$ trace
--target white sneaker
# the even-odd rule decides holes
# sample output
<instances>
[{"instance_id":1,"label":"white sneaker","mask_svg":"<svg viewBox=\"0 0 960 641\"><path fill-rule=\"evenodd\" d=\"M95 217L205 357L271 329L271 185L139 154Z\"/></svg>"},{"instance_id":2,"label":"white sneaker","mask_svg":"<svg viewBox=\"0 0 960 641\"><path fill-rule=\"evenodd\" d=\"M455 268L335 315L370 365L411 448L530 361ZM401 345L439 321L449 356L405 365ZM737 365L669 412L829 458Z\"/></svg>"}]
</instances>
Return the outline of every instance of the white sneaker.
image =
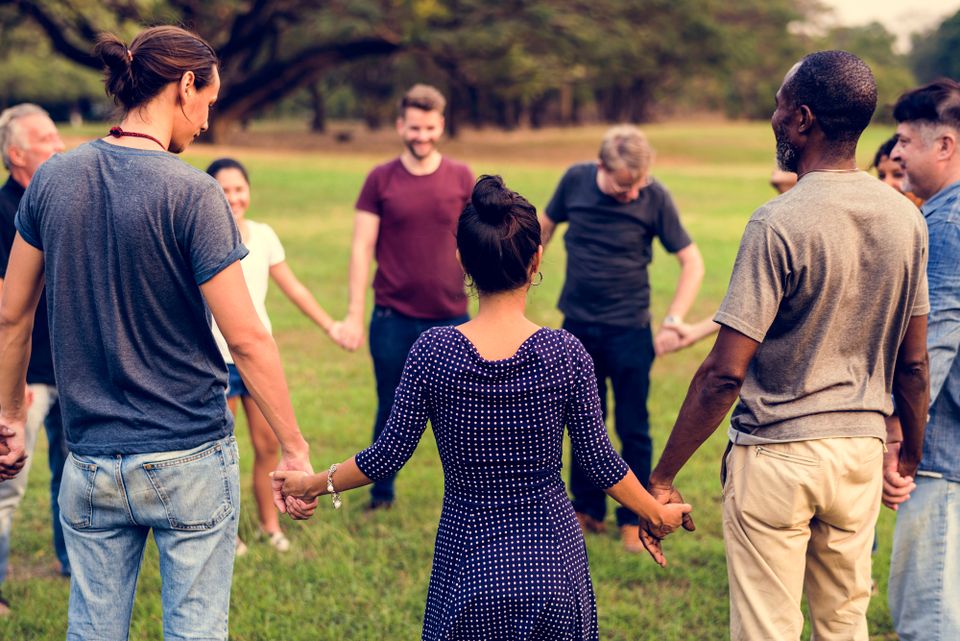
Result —
<instances>
[{"instance_id":1,"label":"white sneaker","mask_svg":"<svg viewBox=\"0 0 960 641\"><path fill-rule=\"evenodd\" d=\"M248 548L246 544L237 535L236 539L235 554L236 557L244 556L248 552Z\"/></svg>"},{"instance_id":2,"label":"white sneaker","mask_svg":"<svg viewBox=\"0 0 960 641\"><path fill-rule=\"evenodd\" d=\"M287 552L291 546L290 542L281 531L278 531L267 534L269 544L275 548L279 552Z\"/></svg>"}]
</instances>

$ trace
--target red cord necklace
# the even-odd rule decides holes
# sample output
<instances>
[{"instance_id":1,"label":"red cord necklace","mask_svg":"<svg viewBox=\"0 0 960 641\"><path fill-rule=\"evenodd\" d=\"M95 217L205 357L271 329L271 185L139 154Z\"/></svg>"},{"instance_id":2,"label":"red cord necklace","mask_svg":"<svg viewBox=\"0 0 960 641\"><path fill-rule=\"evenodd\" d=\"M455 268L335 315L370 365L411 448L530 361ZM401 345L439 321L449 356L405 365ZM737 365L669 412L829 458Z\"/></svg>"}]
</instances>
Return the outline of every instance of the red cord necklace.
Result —
<instances>
[{"instance_id":1,"label":"red cord necklace","mask_svg":"<svg viewBox=\"0 0 960 641\"><path fill-rule=\"evenodd\" d=\"M150 140L156 143L165 151L167 151L166 146L158 139L148 134L136 132L124 131L118 126L114 126L109 131L109 135L118 138L125 136L142 138Z\"/></svg>"}]
</instances>

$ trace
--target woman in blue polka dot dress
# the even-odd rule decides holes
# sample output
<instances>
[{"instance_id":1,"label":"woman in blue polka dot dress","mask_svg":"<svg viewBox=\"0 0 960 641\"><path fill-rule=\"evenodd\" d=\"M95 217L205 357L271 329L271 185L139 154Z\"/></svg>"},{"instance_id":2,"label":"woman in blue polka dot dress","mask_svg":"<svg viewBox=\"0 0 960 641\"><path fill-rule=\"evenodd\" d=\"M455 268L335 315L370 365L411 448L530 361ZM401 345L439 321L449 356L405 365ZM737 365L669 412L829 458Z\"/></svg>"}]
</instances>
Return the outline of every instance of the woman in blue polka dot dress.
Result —
<instances>
[{"instance_id":1,"label":"woman in blue polka dot dress","mask_svg":"<svg viewBox=\"0 0 960 641\"><path fill-rule=\"evenodd\" d=\"M568 332L538 327L524 316L527 289L538 276L542 249L535 208L522 197L506 188L499 177L484 176L478 182L457 226L458 257L480 296L477 317L461 326L434 328L423 333L409 353L388 424L376 443L331 471L310 475L300 472L277 472L290 513L306 515L308 504L321 494L358 487L397 472L413 453L429 420L436 438L445 476L443 507L437 535L422 636L423 640L597 640L597 615L584 541L561 477L562 430L566 427L592 481L643 519L652 535L661 537L679 527L690 505L660 505L650 496L611 445L602 418L593 365L582 345ZM662 565L665 561L657 548L651 552Z\"/></svg>"}]
</instances>

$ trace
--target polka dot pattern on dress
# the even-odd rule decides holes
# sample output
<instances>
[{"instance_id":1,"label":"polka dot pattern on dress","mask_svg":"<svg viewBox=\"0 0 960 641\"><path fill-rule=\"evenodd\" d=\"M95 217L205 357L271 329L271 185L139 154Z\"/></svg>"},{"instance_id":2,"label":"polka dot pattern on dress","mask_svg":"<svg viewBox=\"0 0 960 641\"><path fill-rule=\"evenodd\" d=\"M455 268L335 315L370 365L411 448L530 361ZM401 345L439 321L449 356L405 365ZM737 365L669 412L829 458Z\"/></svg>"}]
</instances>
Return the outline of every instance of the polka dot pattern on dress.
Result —
<instances>
[{"instance_id":1,"label":"polka dot pattern on dress","mask_svg":"<svg viewBox=\"0 0 960 641\"><path fill-rule=\"evenodd\" d=\"M564 426L590 479L603 489L620 481L629 470L610 443L602 417L592 361L578 340L566 331L540 328L509 359L485 361L470 341L455 327L440 327L424 332L410 351L388 423L377 442L356 456L357 466L372 480L395 474L412 455L430 420L444 470L444 496L424 619L423 640L438 640L594 640L598 638L596 608L584 541L561 477Z\"/></svg>"}]
</instances>

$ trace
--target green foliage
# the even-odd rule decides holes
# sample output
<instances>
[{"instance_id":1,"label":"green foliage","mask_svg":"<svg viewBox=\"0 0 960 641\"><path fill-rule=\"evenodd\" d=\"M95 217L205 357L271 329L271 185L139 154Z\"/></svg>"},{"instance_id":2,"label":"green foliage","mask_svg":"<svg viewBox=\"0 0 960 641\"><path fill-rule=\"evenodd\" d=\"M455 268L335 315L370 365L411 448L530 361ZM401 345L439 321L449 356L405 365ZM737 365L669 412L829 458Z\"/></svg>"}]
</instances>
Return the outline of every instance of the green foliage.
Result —
<instances>
[{"instance_id":1,"label":"green foliage","mask_svg":"<svg viewBox=\"0 0 960 641\"><path fill-rule=\"evenodd\" d=\"M928 82L943 76L955 79L960 79L960 58L958 54L960 50L960 10L947 19L936 29L928 33L916 35L913 40L913 50L911 56L911 63L914 71L921 82Z\"/></svg>"},{"instance_id":2,"label":"green foliage","mask_svg":"<svg viewBox=\"0 0 960 641\"><path fill-rule=\"evenodd\" d=\"M325 112L362 118L372 129L392 120L394 99L413 82L424 81L439 85L449 96L448 126L455 132L463 123L511 128L596 121L644 121L677 111L722 111L733 117L766 118L784 72L806 52L820 48L844 47L862 54L876 70L883 102L889 102L912 82L905 60L892 51L893 38L879 25L835 30L816 38L808 33L825 8L816 0L509 0L335 0L318 4L309 0L137 0L0 0L0 24L47 35L51 48L27 47L22 55L45 61L51 51L92 69L99 66L89 53L96 32L109 29L129 38L144 24L167 22L184 24L208 39L221 57L223 87L212 125L215 138L295 95L281 111L292 105L314 110L320 124ZM85 84L73 93L100 94Z\"/></svg>"}]
</instances>

